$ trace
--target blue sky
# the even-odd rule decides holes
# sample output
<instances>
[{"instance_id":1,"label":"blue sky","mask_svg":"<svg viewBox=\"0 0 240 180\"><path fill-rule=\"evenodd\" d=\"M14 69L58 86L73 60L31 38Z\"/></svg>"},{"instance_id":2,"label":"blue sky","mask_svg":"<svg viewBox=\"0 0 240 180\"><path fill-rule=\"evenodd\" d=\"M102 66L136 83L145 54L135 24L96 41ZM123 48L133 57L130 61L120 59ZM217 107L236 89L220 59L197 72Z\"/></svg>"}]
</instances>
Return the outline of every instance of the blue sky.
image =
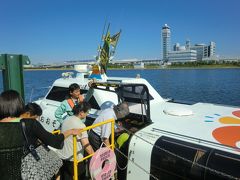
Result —
<instances>
[{"instance_id":1,"label":"blue sky","mask_svg":"<svg viewBox=\"0 0 240 180\"><path fill-rule=\"evenodd\" d=\"M217 46L216 53L223 57L240 57L240 1L238 0L168 0L123 0L117 1L111 0L87 0L89 1L78 0L0 0L1 11L0 12L0 54L5 53L23 54L28 55L33 63L42 62L42 63L59 62L67 60L92 59L96 53L102 32L105 20L111 23L110 33L115 33L121 28L122 32L115 56L116 59L135 58L162 58L160 29L166 22L171 28L172 37L171 40L172 45L177 42L183 45L186 39L190 39L192 44L199 43L208 43L215 40Z\"/></svg>"}]
</instances>

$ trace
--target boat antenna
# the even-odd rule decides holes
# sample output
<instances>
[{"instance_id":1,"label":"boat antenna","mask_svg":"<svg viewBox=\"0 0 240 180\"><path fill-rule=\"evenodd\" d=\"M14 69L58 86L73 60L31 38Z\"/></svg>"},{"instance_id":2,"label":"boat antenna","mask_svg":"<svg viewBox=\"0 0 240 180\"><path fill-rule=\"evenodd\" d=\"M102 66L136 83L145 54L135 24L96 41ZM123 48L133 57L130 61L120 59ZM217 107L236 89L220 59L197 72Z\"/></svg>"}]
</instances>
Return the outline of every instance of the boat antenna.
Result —
<instances>
[{"instance_id":1,"label":"boat antenna","mask_svg":"<svg viewBox=\"0 0 240 180\"><path fill-rule=\"evenodd\" d=\"M107 20L105 19L104 25L101 37L100 41L99 45L100 44L101 47L103 40L105 32L105 31Z\"/></svg>"},{"instance_id":2,"label":"boat antenna","mask_svg":"<svg viewBox=\"0 0 240 180\"><path fill-rule=\"evenodd\" d=\"M100 44L97 51L98 51L96 61L99 62L100 58L101 48L102 50L102 43L104 42L104 38L106 37L105 35L104 37L106 25L107 24L107 20L105 19L104 25L101 37L100 41L99 45ZM106 30L106 36L108 32L108 31L110 27L110 23L108 23L107 32Z\"/></svg>"},{"instance_id":3,"label":"boat antenna","mask_svg":"<svg viewBox=\"0 0 240 180\"><path fill-rule=\"evenodd\" d=\"M106 25L106 20L107 22L106 18L105 20L103 28L102 33L100 40L99 45L97 49L97 54L96 61L100 60L99 59L101 48L102 44L102 40L104 36Z\"/></svg>"}]
</instances>

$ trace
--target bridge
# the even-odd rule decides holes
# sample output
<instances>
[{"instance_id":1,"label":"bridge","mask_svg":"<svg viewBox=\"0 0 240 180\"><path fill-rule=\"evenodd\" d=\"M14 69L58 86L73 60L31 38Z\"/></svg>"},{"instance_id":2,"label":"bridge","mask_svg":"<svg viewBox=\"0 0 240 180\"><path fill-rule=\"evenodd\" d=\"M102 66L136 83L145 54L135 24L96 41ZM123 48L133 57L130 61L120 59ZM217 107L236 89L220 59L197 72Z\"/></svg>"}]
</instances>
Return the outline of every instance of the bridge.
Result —
<instances>
[{"instance_id":1,"label":"bridge","mask_svg":"<svg viewBox=\"0 0 240 180\"><path fill-rule=\"evenodd\" d=\"M66 61L62 63L43 64L40 65L40 64L35 67L48 68L56 68L67 67L80 64L91 64L89 65L96 63L96 60L92 59L90 60L86 60L70 61ZM145 64L161 64L162 62L162 60L158 59L144 59L140 60L135 58L133 59L127 59L117 60L113 60L109 63L114 64L134 64L142 62Z\"/></svg>"},{"instance_id":2,"label":"bridge","mask_svg":"<svg viewBox=\"0 0 240 180\"><path fill-rule=\"evenodd\" d=\"M37 65L34 67L47 68L56 68L67 67L76 65L81 64L90 64L90 65L95 63L97 61L94 59L91 59L87 60L83 60L71 61L67 61L60 63L45 64ZM163 63L162 59L158 58L154 59L142 59L140 60L136 58L132 58L134 59L129 59L113 60L109 63L114 64L123 64L121 65L130 64L135 64L143 62L145 64L163 64ZM236 62L240 61L240 58L220 58L219 61L232 61L230 62L236 61Z\"/></svg>"}]
</instances>

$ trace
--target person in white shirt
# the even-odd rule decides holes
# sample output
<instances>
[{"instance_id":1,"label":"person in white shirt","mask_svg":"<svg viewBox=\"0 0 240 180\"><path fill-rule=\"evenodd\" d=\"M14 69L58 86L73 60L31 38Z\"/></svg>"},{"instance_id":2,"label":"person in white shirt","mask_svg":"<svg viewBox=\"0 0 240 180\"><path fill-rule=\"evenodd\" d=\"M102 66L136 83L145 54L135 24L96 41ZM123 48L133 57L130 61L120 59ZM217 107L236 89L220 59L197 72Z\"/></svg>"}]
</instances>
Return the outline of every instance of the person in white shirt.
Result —
<instances>
[{"instance_id":1,"label":"person in white shirt","mask_svg":"<svg viewBox=\"0 0 240 180\"><path fill-rule=\"evenodd\" d=\"M111 132L111 123L108 123L101 126L99 126L90 130L88 135L89 137L89 141L91 145L95 152L100 147L103 142L106 146L109 146L110 144L109 139ZM112 119L112 118L116 120L122 118L123 118L129 114L129 108L127 103L126 102L122 102L122 103L106 109L102 111L101 112L94 122L93 125L107 120Z\"/></svg>"},{"instance_id":2,"label":"person in white shirt","mask_svg":"<svg viewBox=\"0 0 240 180\"><path fill-rule=\"evenodd\" d=\"M64 132L68 130L69 129L76 128L80 128L82 129L86 127L82 120L85 119L90 109L90 104L87 102L83 101L73 107L73 116L70 116L65 119L62 125L62 132ZM63 166L61 169L61 179L67 180L73 178L73 137L71 136L66 139L65 138L63 149L59 150L58 151L59 156L63 159ZM77 136L77 156L78 160L82 159L85 151L89 154L95 153L94 152L88 140L88 135L86 131L85 131L80 134L82 135ZM80 162L79 164L78 162L78 179L84 179L85 177L85 170L86 172L85 164L84 162Z\"/></svg>"}]
</instances>

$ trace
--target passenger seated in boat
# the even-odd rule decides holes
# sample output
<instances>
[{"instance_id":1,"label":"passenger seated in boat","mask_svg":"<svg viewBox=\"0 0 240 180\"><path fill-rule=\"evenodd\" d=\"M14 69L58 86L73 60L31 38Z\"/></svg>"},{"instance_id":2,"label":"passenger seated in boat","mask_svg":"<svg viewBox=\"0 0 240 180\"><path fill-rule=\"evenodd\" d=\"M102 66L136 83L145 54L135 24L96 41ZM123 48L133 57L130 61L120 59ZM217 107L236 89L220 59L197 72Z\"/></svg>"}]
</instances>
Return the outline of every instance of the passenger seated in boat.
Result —
<instances>
[{"instance_id":1,"label":"passenger seated in boat","mask_svg":"<svg viewBox=\"0 0 240 180\"><path fill-rule=\"evenodd\" d=\"M58 135L54 135L45 130L39 122L35 120L25 119L21 119L20 115L24 112L24 104L22 99L17 91L11 90L3 92L0 96L0 145L0 170L1 180L17 179L21 179L21 159L23 155L23 148L25 140L23 136L21 122L25 122L27 135L29 139L29 143L34 145L35 147L39 145L39 140L43 143L52 147L60 149L62 148L64 143L64 139L72 135L77 135L81 134L79 129L71 129L62 133Z\"/></svg>"},{"instance_id":2,"label":"passenger seated in boat","mask_svg":"<svg viewBox=\"0 0 240 180\"><path fill-rule=\"evenodd\" d=\"M34 103L28 103L27 106L26 104L23 112L20 117L23 118L30 119L34 119L38 120L39 118L42 114L42 110L40 106L38 104Z\"/></svg>"},{"instance_id":3,"label":"passenger seated in boat","mask_svg":"<svg viewBox=\"0 0 240 180\"><path fill-rule=\"evenodd\" d=\"M82 122L86 117L90 108L91 108L89 103L87 102L82 102L73 107L73 111L74 115L72 116L67 117L64 121L61 128L62 132L64 132L70 129L75 128L80 128L82 129L86 127L84 123ZM64 145L63 149L56 151L63 160L63 166L61 169L61 178L65 180L72 179L73 175L73 137L69 137L64 141ZM82 159L84 154L84 150L89 154L95 153L94 152L88 140L88 135L86 131L82 132L81 136L78 136L77 145L77 151L78 157L77 155L78 160ZM81 162L79 163L78 164L78 179L85 179L86 170L85 169L85 162Z\"/></svg>"},{"instance_id":4,"label":"passenger seated in boat","mask_svg":"<svg viewBox=\"0 0 240 180\"><path fill-rule=\"evenodd\" d=\"M80 94L80 88L78 84L74 83L69 86L69 94L66 100L64 100L56 110L55 112L55 116L57 120L60 124L61 125L66 117L70 116L74 115L73 114L72 110L74 106L80 102L83 102L84 98L83 95Z\"/></svg>"},{"instance_id":5,"label":"passenger seated in boat","mask_svg":"<svg viewBox=\"0 0 240 180\"><path fill-rule=\"evenodd\" d=\"M101 126L99 126L90 130L89 133L89 139L90 143L95 151L101 147L102 142L107 146L111 145L110 144L109 139L111 132L111 123L109 123ZM93 123L93 125L107 120L112 119L112 118L116 120L122 118L123 118L129 114L129 108L127 103L126 102L122 102L122 103L106 109L102 111L101 112L98 117L97 117Z\"/></svg>"}]
</instances>

